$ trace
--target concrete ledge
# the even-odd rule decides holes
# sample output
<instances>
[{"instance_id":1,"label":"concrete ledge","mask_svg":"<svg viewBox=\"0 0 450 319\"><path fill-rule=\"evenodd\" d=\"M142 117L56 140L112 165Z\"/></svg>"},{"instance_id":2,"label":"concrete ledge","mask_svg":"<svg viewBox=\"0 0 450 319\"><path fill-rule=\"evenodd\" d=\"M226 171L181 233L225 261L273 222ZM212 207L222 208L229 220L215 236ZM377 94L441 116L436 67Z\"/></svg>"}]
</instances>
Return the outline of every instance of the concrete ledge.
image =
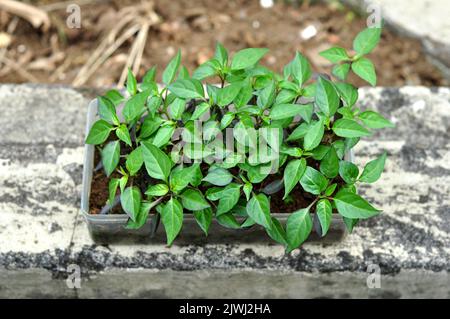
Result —
<instances>
[{"instance_id":1,"label":"concrete ledge","mask_svg":"<svg viewBox=\"0 0 450 319\"><path fill-rule=\"evenodd\" d=\"M223 288L228 281L230 290L216 290L217 296L227 296L240 289L239 296L260 296L317 297L326 296L326 291L333 296L346 296L344 290L335 288L347 279L347 297L352 297L364 290L367 297L382 296L383 292L366 292L367 265L378 264L385 279L387 291L394 291L393 286L399 285L392 296L439 296L447 299L450 265L450 135L450 89L417 87L361 89L361 107L377 109L397 124L397 128L380 132L371 140L363 140L356 148L356 161L361 165L387 149L389 157L383 178L375 184L360 189L383 212L379 217L363 222L342 243L327 245L310 243L290 255L285 255L282 247L265 243L243 244L236 242L227 244L177 245L171 248L156 244L95 246L79 213L85 111L91 95L70 88L41 85L0 85L0 94L0 175L0 297L61 296L65 297L162 296L211 296L195 288L213 280ZM63 279L67 277L67 267L70 263L80 266L83 276L82 289L75 292L67 288ZM257 294L239 279L252 277L255 287L260 287ZM121 286L116 283L118 275L138 284ZM334 282L329 290L319 287L328 280ZM271 272L264 281L257 274ZM426 288L440 283L447 284L436 289ZM46 285L51 288L29 288L33 285ZM415 293L408 291L407 285L415 285ZM282 287L291 287L288 292L282 292Z\"/></svg>"}]
</instances>

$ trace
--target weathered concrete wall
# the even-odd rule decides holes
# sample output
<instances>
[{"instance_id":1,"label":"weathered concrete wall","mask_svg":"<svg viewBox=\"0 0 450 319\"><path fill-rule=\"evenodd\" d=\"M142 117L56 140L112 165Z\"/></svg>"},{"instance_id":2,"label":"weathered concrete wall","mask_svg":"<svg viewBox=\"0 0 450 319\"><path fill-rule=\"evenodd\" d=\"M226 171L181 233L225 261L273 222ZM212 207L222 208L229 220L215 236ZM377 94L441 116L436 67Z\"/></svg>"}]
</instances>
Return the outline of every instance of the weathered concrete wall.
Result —
<instances>
[{"instance_id":1,"label":"weathered concrete wall","mask_svg":"<svg viewBox=\"0 0 450 319\"><path fill-rule=\"evenodd\" d=\"M227 244L178 245L168 248L160 244L146 244L97 246L91 240L79 212L85 115L89 98L84 94L69 88L38 85L1 85L0 90L0 284L0 297L62 296L68 297L139 296L209 296L198 289L211 281L229 289L221 290L224 296L238 289L241 297L289 296L294 297L346 296L353 297L360 293L368 297L383 296L385 289L392 292L392 297L419 296L448 297L448 272L450 268L450 109L450 88L407 87L399 89L378 88L361 90L361 107L377 109L397 124L397 128L380 132L371 139L360 142L356 149L356 162L361 165L387 150L389 157L383 177L375 184L362 187L361 191L383 212L380 216L364 222L342 242L330 245L309 243L290 255L285 255L282 247L265 243L241 244L234 242ZM83 288L75 293L64 285L68 264L79 264L83 273ZM370 263L379 265L383 274L381 290L367 290L365 283L367 267ZM260 288L255 293L241 278L247 278ZM119 275L138 286L116 284ZM271 271L259 281L257 272ZM209 290L212 296L221 292ZM328 290L323 286L332 281ZM338 288L346 280L348 285ZM282 287L292 287L285 292ZM314 283L321 285L312 289Z\"/></svg>"}]
</instances>

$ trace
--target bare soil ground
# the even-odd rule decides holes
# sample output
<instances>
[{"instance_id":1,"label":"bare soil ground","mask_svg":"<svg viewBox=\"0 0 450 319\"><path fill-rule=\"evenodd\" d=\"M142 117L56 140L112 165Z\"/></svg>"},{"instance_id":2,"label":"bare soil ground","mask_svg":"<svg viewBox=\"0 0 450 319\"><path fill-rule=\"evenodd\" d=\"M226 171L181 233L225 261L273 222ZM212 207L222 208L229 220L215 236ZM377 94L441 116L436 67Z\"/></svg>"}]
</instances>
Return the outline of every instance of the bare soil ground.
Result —
<instances>
[{"instance_id":1,"label":"bare soil ground","mask_svg":"<svg viewBox=\"0 0 450 319\"><path fill-rule=\"evenodd\" d=\"M319 52L333 45L349 48L355 35L365 27L365 18L339 5L321 3L294 5L279 0L272 8L262 8L258 1L240 0L226 1L204 0L181 0L177 1L154 1L154 10L160 21L150 27L139 72L140 77L153 65L158 65L160 71L179 48L182 52L184 65L191 71L213 55L215 43L220 40L232 53L245 47L268 47L271 51L263 60L264 64L280 72L283 66L292 59L296 49L308 57L317 72L330 71L330 65L318 56ZM7 83L35 82L72 84L80 70L109 31L120 21L119 10L129 6L136 6L138 2L129 0L91 1L81 5L81 29L69 29L66 24L66 6L49 10L48 4L59 2L40 0L31 2L48 10L52 23L51 29L46 32L34 29L29 23L4 12L0 12L0 31L5 32L17 23L13 29L9 46L1 50L6 58L14 62L15 66L0 64L0 82ZM427 61L420 45L417 41L396 35L389 30L385 30L378 48L371 55L378 72L378 85L386 86L421 85L431 86L448 85L437 69ZM132 36L105 61L82 85L99 88L113 86L119 79L136 36ZM318 33L308 40L302 38L301 32L312 25ZM355 84L364 85L357 78L351 78Z\"/></svg>"}]
</instances>

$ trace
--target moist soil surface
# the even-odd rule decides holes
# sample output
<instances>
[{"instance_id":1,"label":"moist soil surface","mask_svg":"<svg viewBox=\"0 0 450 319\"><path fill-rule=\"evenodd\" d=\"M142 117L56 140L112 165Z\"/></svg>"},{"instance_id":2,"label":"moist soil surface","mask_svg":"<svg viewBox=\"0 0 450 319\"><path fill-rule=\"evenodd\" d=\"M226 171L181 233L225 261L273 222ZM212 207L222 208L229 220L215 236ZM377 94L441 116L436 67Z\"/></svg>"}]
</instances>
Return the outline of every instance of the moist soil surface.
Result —
<instances>
[{"instance_id":1,"label":"moist soil surface","mask_svg":"<svg viewBox=\"0 0 450 319\"><path fill-rule=\"evenodd\" d=\"M196 0L164 1L154 1L154 11L161 21L151 27L147 39L138 78L142 77L146 70L156 64L159 68L159 76L170 58L180 49L183 55L183 62L191 72L200 64L212 57L216 41L222 42L232 53L246 47L268 47L270 51L261 63L281 73L283 66L293 58L296 49L309 58L314 69L318 72L330 72L330 65L317 53L334 45L350 48L355 35L365 27L366 19L342 6L306 1L298 5L302 1L277 1L272 8L262 8L258 1L234 0L230 1ZM129 0L100 0L85 2L81 5L81 28L70 29L66 24L67 15L66 6L50 6L62 1L37 0L29 2L47 9L52 22L50 30L44 31L35 29L27 22L5 12L0 12L0 32L10 32L10 43L6 48L0 47L0 55L15 63L6 65L0 63L0 82L22 83L29 82L72 84L77 74L109 31L120 21L119 11L126 7L134 8L140 3ZM370 56L378 70L378 86L422 85L429 86L448 85L437 69L428 62L418 41L399 36L385 29L380 44ZM98 88L114 86L119 79L136 36L133 36L121 46L81 85ZM350 81L358 85L367 85L360 80L351 76ZM308 30L313 36L307 40L304 36Z\"/></svg>"}]
</instances>

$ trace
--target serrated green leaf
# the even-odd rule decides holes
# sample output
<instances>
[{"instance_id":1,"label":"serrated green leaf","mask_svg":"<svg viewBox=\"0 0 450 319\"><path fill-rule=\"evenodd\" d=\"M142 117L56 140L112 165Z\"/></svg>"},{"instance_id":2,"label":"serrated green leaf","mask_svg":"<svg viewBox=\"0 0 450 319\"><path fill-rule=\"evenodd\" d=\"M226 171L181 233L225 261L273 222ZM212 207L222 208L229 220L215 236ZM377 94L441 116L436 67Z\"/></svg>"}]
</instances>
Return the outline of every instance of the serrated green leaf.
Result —
<instances>
[{"instance_id":1,"label":"serrated green leaf","mask_svg":"<svg viewBox=\"0 0 450 319\"><path fill-rule=\"evenodd\" d=\"M311 68L309 63L305 57L298 52L296 52L294 59L290 63L285 66L284 71L284 75L286 79L290 75L298 81L300 86L307 82L311 76Z\"/></svg>"},{"instance_id":2,"label":"serrated green leaf","mask_svg":"<svg viewBox=\"0 0 450 319\"><path fill-rule=\"evenodd\" d=\"M378 180L383 172L387 155L386 152L376 159L371 161L366 164L362 173L359 179L359 181L368 183L372 183Z\"/></svg>"}]
</instances>

